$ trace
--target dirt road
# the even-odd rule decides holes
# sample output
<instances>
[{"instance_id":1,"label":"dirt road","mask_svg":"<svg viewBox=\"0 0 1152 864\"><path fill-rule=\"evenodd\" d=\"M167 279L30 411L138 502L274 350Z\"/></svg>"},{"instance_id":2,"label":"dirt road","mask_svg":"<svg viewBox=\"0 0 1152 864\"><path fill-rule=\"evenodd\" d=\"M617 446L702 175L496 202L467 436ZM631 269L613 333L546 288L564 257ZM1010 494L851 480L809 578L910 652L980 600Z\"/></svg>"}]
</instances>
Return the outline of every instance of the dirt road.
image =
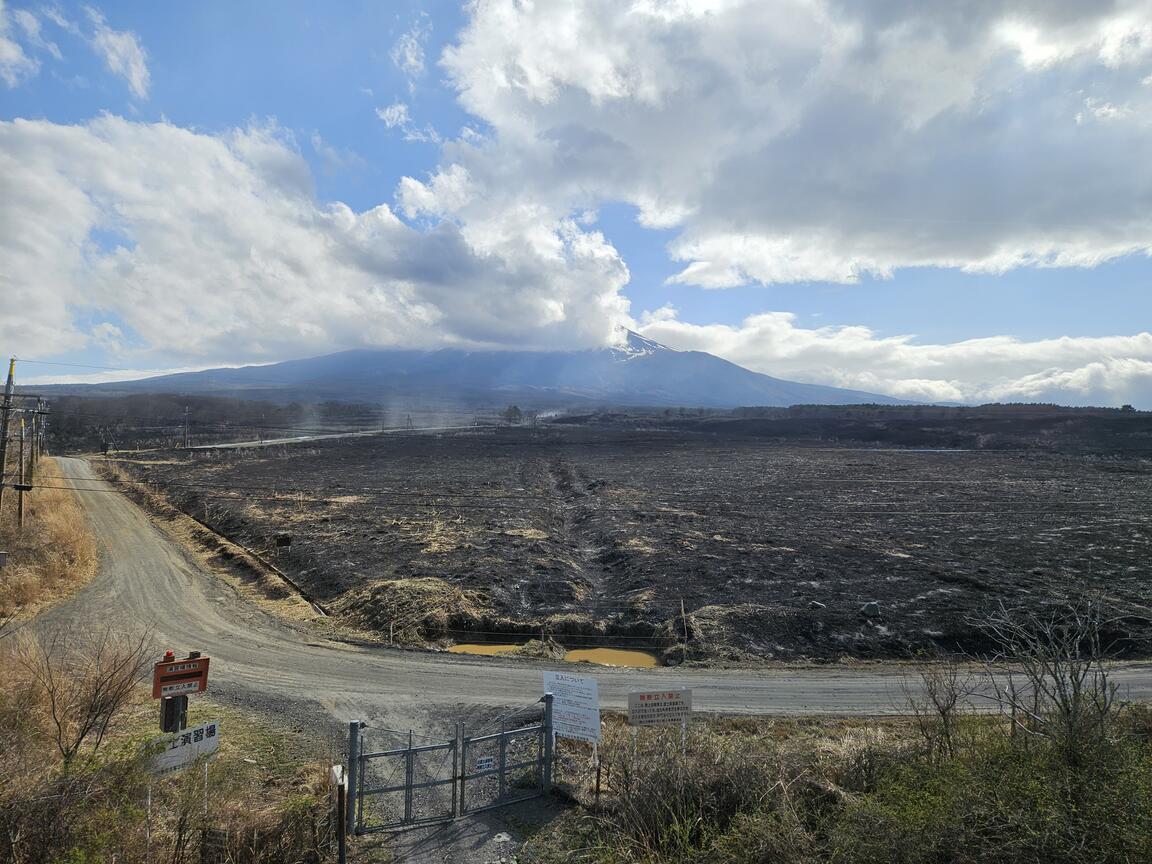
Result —
<instances>
[{"instance_id":1,"label":"dirt road","mask_svg":"<svg viewBox=\"0 0 1152 864\"><path fill-rule=\"evenodd\" d=\"M211 656L213 681L248 691L254 700L266 698L271 705L297 699L316 701L337 719L372 718L382 723L417 723L434 707L522 706L540 696L542 670L575 667L558 663L504 661L441 653L361 647L321 640L304 628L285 624L242 599L230 586L198 568L182 549L165 537L136 505L97 478L83 459L59 458L59 465L71 480L81 480L86 491L77 492L102 546L102 570L93 582L73 599L45 614L37 626L104 624L151 627L161 643L179 652L196 648ZM597 678L604 707L624 707L629 689L682 685L693 687L695 708L714 712L801 714L883 714L900 710L901 672L877 667L748 671L667 669L629 670L587 666L582 671ZM1152 663L1128 664L1117 671L1117 679L1133 698L1152 698Z\"/></svg>"}]
</instances>

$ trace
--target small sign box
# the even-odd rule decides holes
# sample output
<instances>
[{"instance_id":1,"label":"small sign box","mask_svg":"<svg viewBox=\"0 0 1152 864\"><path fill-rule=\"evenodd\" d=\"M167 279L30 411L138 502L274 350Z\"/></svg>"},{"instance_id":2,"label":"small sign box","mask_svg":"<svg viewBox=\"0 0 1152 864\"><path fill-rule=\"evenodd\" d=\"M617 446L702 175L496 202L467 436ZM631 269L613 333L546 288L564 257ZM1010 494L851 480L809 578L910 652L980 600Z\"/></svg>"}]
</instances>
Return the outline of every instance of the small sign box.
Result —
<instances>
[{"instance_id":1,"label":"small sign box","mask_svg":"<svg viewBox=\"0 0 1152 864\"><path fill-rule=\"evenodd\" d=\"M692 708L692 689L680 690L665 690L649 692L630 692L628 698L628 723L632 726L680 725L685 723L690 719Z\"/></svg>"},{"instance_id":2,"label":"small sign box","mask_svg":"<svg viewBox=\"0 0 1152 864\"><path fill-rule=\"evenodd\" d=\"M564 737L596 743L601 740L600 714L597 683L595 679L561 672L544 672L544 692L553 694L552 724L555 734Z\"/></svg>"},{"instance_id":3,"label":"small sign box","mask_svg":"<svg viewBox=\"0 0 1152 864\"><path fill-rule=\"evenodd\" d=\"M198 657L179 660L166 660L156 663L154 668L152 698L156 699L160 698L204 692L207 688L208 672L210 657Z\"/></svg>"},{"instance_id":4,"label":"small sign box","mask_svg":"<svg viewBox=\"0 0 1152 864\"><path fill-rule=\"evenodd\" d=\"M211 757L218 748L220 737L220 721L211 721L155 739L154 745L164 744L164 748L153 760L149 770L153 775L161 776L183 770L192 764L201 756Z\"/></svg>"},{"instance_id":5,"label":"small sign box","mask_svg":"<svg viewBox=\"0 0 1152 864\"><path fill-rule=\"evenodd\" d=\"M479 756L476 760L475 771L488 771L496 769L496 756Z\"/></svg>"}]
</instances>

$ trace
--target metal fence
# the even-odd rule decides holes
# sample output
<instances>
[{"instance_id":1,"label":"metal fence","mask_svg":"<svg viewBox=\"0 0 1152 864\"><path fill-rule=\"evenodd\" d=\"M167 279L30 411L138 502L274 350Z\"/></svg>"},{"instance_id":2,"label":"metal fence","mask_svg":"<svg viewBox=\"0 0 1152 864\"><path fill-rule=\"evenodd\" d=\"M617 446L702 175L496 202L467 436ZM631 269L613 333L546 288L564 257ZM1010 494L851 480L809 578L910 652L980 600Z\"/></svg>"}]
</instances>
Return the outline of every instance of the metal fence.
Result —
<instances>
[{"instance_id":1,"label":"metal fence","mask_svg":"<svg viewBox=\"0 0 1152 864\"><path fill-rule=\"evenodd\" d=\"M347 824L349 833L358 834L394 830L452 820L457 817L538 797L550 790L552 770L551 696L545 696L535 718L522 717L512 726L502 717L498 731L467 735L463 724L457 724L453 739L417 744L411 731L405 746L364 752L363 724L355 721L349 725Z\"/></svg>"}]
</instances>

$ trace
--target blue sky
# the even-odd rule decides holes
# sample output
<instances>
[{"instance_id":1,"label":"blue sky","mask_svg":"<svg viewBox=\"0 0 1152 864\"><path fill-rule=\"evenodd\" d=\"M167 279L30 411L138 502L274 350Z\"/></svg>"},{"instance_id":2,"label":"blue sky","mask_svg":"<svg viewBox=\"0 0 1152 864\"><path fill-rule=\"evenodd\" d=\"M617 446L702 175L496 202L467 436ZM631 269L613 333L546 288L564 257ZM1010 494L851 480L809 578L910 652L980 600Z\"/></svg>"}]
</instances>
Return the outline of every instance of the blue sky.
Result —
<instances>
[{"instance_id":1,"label":"blue sky","mask_svg":"<svg viewBox=\"0 0 1152 864\"><path fill-rule=\"evenodd\" d=\"M1152 231L1148 109L1152 102L1152 10L1142 1L1071 11L1005 4L958 21L945 4L746 3L730 0L697 4L580 2L527 9L511 2L359 3L38 4L6 0L0 11L0 218L12 245L6 288L20 312L0 326L0 348L23 357L143 370L278 360L359 346L585 347L608 342L621 324L676 347L709 350L769 374L928 399L1152 403Z\"/></svg>"}]
</instances>

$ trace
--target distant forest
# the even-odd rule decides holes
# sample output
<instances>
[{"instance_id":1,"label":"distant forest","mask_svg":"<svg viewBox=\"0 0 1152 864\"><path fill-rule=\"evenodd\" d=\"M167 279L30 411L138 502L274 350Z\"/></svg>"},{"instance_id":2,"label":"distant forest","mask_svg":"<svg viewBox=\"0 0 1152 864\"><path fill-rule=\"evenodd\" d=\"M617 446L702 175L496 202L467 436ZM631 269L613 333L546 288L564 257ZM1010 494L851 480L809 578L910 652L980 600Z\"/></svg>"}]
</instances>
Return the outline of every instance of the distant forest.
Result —
<instances>
[{"instance_id":1,"label":"distant forest","mask_svg":"<svg viewBox=\"0 0 1152 864\"><path fill-rule=\"evenodd\" d=\"M191 445L330 432L352 428L372 428L379 423L379 413L370 405L327 401L316 405L244 400L222 397L167 394L139 394L107 397L61 396L50 399L49 430L51 443L59 450L85 450L155 448L174 448L183 446L186 427Z\"/></svg>"},{"instance_id":2,"label":"distant forest","mask_svg":"<svg viewBox=\"0 0 1152 864\"><path fill-rule=\"evenodd\" d=\"M443 405L423 412L414 404L411 414L370 404L330 401L314 404L269 402L225 397L170 394L137 394L108 396L59 396L49 400L49 444L59 452L178 448L192 446L328 433L402 427L416 418L416 425L454 425L608 427L616 430L679 429L686 433L762 439L784 443L848 446L1042 450L1066 452L1117 453L1152 456L1152 413L1124 408L1074 408L1043 404L994 404L978 406L799 405L786 408L697 409L693 408L607 408L600 410L521 412L514 406L481 411L462 408L450 413Z\"/></svg>"}]
</instances>

